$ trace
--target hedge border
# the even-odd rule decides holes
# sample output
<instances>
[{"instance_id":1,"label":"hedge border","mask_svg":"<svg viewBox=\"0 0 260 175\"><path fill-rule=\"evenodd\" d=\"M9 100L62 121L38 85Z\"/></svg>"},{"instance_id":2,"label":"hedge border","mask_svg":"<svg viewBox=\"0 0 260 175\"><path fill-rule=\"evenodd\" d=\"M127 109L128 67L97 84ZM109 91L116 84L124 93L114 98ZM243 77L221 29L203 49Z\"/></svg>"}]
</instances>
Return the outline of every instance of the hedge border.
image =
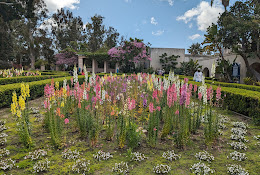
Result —
<instances>
[{"instance_id":1,"label":"hedge border","mask_svg":"<svg viewBox=\"0 0 260 175\"><path fill-rule=\"evenodd\" d=\"M22 76L16 77L4 78L0 78L0 85L12 84L24 82L29 82L42 80L56 78L63 77L63 75L42 75L40 76Z\"/></svg>"}]
</instances>

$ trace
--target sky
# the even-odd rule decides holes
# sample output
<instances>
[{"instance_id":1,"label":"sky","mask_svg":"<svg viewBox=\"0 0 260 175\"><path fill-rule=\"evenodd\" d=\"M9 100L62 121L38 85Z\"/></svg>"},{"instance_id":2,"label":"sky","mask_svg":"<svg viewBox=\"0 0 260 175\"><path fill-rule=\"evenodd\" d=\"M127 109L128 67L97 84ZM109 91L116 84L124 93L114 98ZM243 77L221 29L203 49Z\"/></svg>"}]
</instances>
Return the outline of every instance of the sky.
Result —
<instances>
[{"instance_id":1,"label":"sky","mask_svg":"<svg viewBox=\"0 0 260 175\"><path fill-rule=\"evenodd\" d=\"M210 0L44 0L50 13L54 13L58 9L62 8L69 9L76 16L80 16L85 24L91 21L91 17L97 14L105 17L104 22L105 25L114 27L119 33L127 38L136 38L143 39L145 43L151 43L151 47L158 48L185 48L186 52L190 45L197 42L201 43L203 41L204 35L208 26L216 22L220 13L223 13L224 9L219 0L216 0L212 7L210 5ZM231 0L229 5L232 5L236 0Z\"/></svg>"}]
</instances>

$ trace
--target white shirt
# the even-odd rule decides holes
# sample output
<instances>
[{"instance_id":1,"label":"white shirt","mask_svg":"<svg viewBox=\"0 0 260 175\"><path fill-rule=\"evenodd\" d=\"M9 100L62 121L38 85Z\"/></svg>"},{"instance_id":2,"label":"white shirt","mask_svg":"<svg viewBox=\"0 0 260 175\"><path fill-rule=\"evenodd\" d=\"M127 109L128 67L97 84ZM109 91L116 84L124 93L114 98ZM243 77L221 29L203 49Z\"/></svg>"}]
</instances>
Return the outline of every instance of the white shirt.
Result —
<instances>
[{"instance_id":1,"label":"white shirt","mask_svg":"<svg viewBox=\"0 0 260 175\"><path fill-rule=\"evenodd\" d=\"M194 80L198 82L201 82L202 80L202 74L203 76L202 72L200 72L196 71L194 75L193 81Z\"/></svg>"}]
</instances>

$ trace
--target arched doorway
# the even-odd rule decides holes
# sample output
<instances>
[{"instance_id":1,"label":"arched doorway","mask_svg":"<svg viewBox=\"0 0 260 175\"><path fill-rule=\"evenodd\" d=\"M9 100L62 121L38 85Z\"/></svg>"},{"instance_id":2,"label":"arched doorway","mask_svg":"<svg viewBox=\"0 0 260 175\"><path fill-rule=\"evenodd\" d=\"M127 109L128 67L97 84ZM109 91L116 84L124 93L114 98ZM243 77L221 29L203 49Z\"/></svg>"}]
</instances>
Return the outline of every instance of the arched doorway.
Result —
<instances>
[{"instance_id":1,"label":"arched doorway","mask_svg":"<svg viewBox=\"0 0 260 175\"><path fill-rule=\"evenodd\" d=\"M209 77L209 70L206 66L203 70L203 73L205 77Z\"/></svg>"}]
</instances>

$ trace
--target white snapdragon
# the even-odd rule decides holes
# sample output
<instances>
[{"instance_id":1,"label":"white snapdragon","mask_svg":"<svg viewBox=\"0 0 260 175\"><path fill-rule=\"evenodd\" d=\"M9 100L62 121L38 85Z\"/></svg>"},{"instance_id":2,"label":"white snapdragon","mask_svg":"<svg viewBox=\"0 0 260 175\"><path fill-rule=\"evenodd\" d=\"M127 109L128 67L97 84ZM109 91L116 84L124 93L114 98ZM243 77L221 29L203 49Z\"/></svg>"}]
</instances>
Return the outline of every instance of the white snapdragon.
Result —
<instances>
[{"instance_id":1,"label":"white snapdragon","mask_svg":"<svg viewBox=\"0 0 260 175\"><path fill-rule=\"evenodd\" d=\"M73 76L73 81L75 85L78 81L78 78L77 67L74 67Z\"/></svg>"}]
</instances>

